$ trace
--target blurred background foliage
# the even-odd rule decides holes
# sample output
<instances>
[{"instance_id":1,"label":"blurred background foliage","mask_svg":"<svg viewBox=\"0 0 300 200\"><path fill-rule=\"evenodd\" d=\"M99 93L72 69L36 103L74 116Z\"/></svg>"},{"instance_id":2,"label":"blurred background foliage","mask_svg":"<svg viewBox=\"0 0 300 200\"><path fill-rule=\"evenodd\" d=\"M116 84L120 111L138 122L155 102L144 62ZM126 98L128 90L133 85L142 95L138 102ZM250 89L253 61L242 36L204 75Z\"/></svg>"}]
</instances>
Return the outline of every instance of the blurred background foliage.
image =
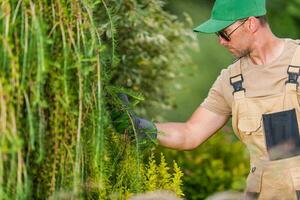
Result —
<instances>
[{"instance_id":1,"label":"blurred background foliage","mask_svg":"<svg viewBox=\"0 0 300 200\"><path fill-rule=\"evenodd\" d=\"M110 83L114 85L121 85L126 88L142 92L146 100L141 103L139 113L146 114L145 108L152 105L157 109L166 108L170 108L169 97L166 89L171 85L170 81L179 78L181 72L179 69L187 65L191 65L191 61L188 50L197 48L196 38L192 31L188 27L192 26L191 18L184 14L180 24L176 15L172 15L162 9L166 2L159 0L145 0L143 1L128 1L121 7L117 9L119 11L112 13L116 16L116 21L117 25L116 29L117 45L116 53L118 54L119 62L113 70Z\"/></svg>"}]
</instances>

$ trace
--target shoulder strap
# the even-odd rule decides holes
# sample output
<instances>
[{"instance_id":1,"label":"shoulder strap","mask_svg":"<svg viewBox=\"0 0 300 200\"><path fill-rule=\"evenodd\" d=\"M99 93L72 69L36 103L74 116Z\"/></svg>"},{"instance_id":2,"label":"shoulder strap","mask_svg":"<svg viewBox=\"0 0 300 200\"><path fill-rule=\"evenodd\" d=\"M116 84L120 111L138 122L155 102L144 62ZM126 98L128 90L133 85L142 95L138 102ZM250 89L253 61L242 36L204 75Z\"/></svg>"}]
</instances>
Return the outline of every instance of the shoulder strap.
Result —
<instances>
[{"instance_id":1,"label":"shoulder strap","mask_svg":"<svg viewBox=\"0 0 300 200\"><path fill-rule=\"evenodd\" d=\"M300 67L300 43L296 49L295 53L294 54L290 65L292 66L296 66Z\"/></svg>"},{"instance_id":2,"label":"shoulder strap","mask_svg":"<svg viewBox=\"0 0 300 200\"><path fill-rule=\"evenodd\" d=\"M243 88L242 84L244 80L242 75L241 68L241 59L238 59L230 69L230 84L232 85L233 89L233 93L234 97L236 97L240 98L244 97L245 89L246 88Z\"/></svg>"},{"instance_id":3,"label":"shoulder strap","mask_svg":"<svg viewBox=\"0 0 300 200\"><path fill-rule=\"evenodd\" d=\"M230 77L233 77L238 75L241 74L241 59L238 59L234 61L233 63L234 67L233 65L230 69Z\"/></svg>"}]
</instances>

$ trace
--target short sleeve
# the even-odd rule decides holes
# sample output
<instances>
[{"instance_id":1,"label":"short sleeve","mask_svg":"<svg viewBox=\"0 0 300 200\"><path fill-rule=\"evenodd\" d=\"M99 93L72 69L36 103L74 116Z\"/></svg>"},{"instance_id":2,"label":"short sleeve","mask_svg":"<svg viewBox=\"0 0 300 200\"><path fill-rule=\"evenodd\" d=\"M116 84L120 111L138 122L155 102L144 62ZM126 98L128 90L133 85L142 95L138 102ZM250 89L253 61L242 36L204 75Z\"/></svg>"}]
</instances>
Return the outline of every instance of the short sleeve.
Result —
<instances>
[{"instance_id":1,"label":"short sleeve","mask_svg":"<svg viewBox=\"0 0 300 200\"><path fill-rule=\"evenodd\" d=\"M232 93L230 90L229 85L229 76L228 69L223 69L218 77L209 91L208 95L205 99L201 104L201 107L203 107L215 113L222 115L230 116L232 112L231 108L231 104L228 102L228 98L225 98L225 96Z\"/></svg>"}]
</instances>

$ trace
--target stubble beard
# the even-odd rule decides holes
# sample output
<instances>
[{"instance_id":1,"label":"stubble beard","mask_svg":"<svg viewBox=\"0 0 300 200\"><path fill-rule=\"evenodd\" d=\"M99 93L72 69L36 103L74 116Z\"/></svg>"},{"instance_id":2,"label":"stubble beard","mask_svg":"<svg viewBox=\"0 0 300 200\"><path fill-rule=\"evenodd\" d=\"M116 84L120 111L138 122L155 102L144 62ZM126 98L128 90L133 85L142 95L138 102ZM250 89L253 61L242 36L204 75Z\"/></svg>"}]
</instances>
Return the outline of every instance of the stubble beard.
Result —
<instances>
[{"instance_id":1,"label":"stubble beard","mask_svg":"<svg viewBox=\"0 0 300 200\"><path fill-rule=\"evenodd\" d=\"M235 58L240 58L246 56L250 54L250 52L247 48L246 50L242 50L238 52L235 54L233 54Z\"/></svg>"}]
</instances>

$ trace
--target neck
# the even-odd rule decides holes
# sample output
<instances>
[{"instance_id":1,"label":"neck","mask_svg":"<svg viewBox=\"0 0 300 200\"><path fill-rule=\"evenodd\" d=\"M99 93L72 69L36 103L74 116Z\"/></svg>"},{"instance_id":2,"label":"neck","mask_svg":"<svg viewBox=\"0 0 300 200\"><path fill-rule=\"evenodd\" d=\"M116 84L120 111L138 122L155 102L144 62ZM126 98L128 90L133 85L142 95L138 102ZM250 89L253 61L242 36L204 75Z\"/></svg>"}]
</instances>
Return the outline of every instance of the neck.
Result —
<instances>
[{"instance_id":1,"label":"neck","mask_svg":"<svg viewBox=\"0 0 300 200\"><path fill-rule=\"evenodd\" d=\"M284 41L278 37L274 36L270 29L267 27L259 32L258 32L254 35L253 42L250 49L249 57L253 63L254 64L259 65L263 65L268 64L277 59L281 54L283 50L284 46Z\"/></svg>"}]
</instances>

